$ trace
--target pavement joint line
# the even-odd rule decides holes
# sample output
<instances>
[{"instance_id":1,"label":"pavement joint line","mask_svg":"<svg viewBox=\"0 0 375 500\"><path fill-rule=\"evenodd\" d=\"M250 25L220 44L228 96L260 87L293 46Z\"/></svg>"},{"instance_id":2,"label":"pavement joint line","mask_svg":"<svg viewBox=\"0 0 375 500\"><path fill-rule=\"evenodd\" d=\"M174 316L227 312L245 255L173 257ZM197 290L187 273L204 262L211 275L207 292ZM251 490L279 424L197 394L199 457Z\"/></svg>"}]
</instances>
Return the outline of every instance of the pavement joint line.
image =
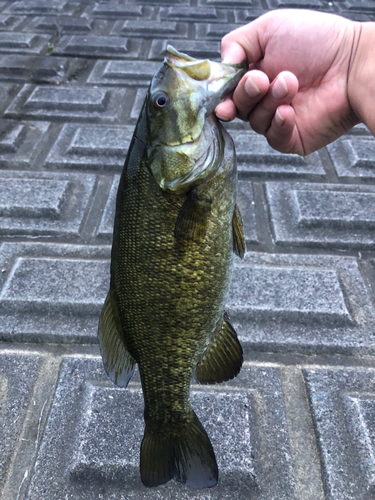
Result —
<instances>
[{"instance_id":1,"label":"pavement joint line","mask_svg":"<svg viewBox=\"0 0 375 500\"><path fill-rule=\"evenodd\" d=\"M319 456L316 444L316 437L313 428L304 379L303 378L302 370L298 366L288 367L282 366L281 373L282 388L284 396L286 419L293 458L296 484L295 485L297 496L300 500L324 500L324 496Z\"/></svg>"}]
</instances>

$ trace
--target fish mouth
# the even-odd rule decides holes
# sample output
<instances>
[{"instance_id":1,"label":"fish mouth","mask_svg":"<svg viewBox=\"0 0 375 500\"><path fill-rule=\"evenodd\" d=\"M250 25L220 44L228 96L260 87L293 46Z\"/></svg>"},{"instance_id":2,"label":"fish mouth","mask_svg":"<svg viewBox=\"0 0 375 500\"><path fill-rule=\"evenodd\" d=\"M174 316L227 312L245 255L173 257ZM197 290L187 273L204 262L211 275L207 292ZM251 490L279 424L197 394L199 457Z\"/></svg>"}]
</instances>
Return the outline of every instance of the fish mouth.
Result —
<instances>
[{"instance_id":1,"label":"fish mouth","mask_svg":"<svg viewBox=\"0 0 375 500\"><path fill-rule=\"evenodd\" d=\"M201 154L194 159L194 166L186 173L172 180L168 180L163 177L160 181L160 187L164 190L173 191L176 195L201 183L209 180L216 172L221 162L223 153L221 145L222 139L220 130L216 127L211 127L211 121L216 119L208 117L207 121L203 130L197 139L188 142L181 145L183 149L186 149L185 154L189 153L189 149L199 145L201 138L204 142ZM178 150L178 147L171 148Z\"/></svg>"}]
</instances>

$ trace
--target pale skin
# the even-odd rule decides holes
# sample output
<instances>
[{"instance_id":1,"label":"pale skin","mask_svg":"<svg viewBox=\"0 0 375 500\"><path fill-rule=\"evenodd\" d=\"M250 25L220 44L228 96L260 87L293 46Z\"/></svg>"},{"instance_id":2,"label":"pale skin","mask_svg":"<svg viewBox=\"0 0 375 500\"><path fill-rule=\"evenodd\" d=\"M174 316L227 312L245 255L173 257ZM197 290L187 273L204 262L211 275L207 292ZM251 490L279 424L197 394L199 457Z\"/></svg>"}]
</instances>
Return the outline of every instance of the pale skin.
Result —
<instances>
[{"instance_id":1,"label":"pale skin","mask_svg":"<svg viewBox=\"0 0 375 500\"><path fill-rule=\"evenodd\" d=\"M233 95L217 106L216 115L226 122L237 117L248 122L255 131L265 136L272 147L280 152L306 155L332 142L360 122L364 122L375 136L375 23L358 23L335 15L303 10L274 10L228 34L222 40L222 62L236 63L246 60L249 64L249 70L239 83Z\"/></svg>"}]
</instances>

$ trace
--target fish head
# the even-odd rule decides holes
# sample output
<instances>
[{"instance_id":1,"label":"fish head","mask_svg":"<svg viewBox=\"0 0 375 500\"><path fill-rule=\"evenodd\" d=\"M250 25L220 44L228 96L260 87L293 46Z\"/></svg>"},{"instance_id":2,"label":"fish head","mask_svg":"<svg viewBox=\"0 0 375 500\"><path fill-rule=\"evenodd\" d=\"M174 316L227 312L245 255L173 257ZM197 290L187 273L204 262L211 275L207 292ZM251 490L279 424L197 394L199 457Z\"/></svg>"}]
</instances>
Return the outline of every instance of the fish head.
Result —
<instances>
[{"instance_id":1,"label":"fish head","mask_svg":"<svg viewBox=\"0 0 375 500\"><path fill-rule=\"evenodd\" d=\"M164 62L153 78L145 103L148 120L148 129L150 149L149 166L155 178L162 189L180 192L204 180L211 175L217 160L208 151L212 142L218 143L217 128L213 126L216 118L209 119L217 105L233 90L248 68L246 63L233 65L197 59L179 52L168 45Z\"/></svg>"}]
</instances>

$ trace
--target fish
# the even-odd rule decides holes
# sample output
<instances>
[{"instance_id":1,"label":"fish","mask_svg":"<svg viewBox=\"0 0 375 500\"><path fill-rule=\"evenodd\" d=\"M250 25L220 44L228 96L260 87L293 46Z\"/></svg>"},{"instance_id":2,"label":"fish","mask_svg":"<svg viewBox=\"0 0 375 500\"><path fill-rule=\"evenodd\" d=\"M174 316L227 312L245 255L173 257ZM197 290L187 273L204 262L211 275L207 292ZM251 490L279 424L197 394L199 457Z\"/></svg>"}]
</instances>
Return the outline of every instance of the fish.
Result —
<instances>
[{"instance_id":1,"label":"fish","mask_svg":"<svg viewBox=\"0 0 375 500\"><path fill-rule=\"evenodd\" d=\"M236 203L237 178L236 161L233 140L214 114L215 107L232 92L247 69L246 63L232 65L194 58L168 46L164 61L153 77L137 122L118 187L111 257L110 286L99 320L98 339L105 371L117 386L126 388L137 364L143 392L145 429L140 451L140 473L142 483L148 487L155 487L174 479L196 489L212 487L218 483L218 466L210 439L194 411L189 400L190 385L193 378L201 384L215 384L234 378L240 371L243 361L243 352L235 331L224 308L233 262L233 254L244 257L245 243L241 214Z\"/></svg>"}]
</instances>

